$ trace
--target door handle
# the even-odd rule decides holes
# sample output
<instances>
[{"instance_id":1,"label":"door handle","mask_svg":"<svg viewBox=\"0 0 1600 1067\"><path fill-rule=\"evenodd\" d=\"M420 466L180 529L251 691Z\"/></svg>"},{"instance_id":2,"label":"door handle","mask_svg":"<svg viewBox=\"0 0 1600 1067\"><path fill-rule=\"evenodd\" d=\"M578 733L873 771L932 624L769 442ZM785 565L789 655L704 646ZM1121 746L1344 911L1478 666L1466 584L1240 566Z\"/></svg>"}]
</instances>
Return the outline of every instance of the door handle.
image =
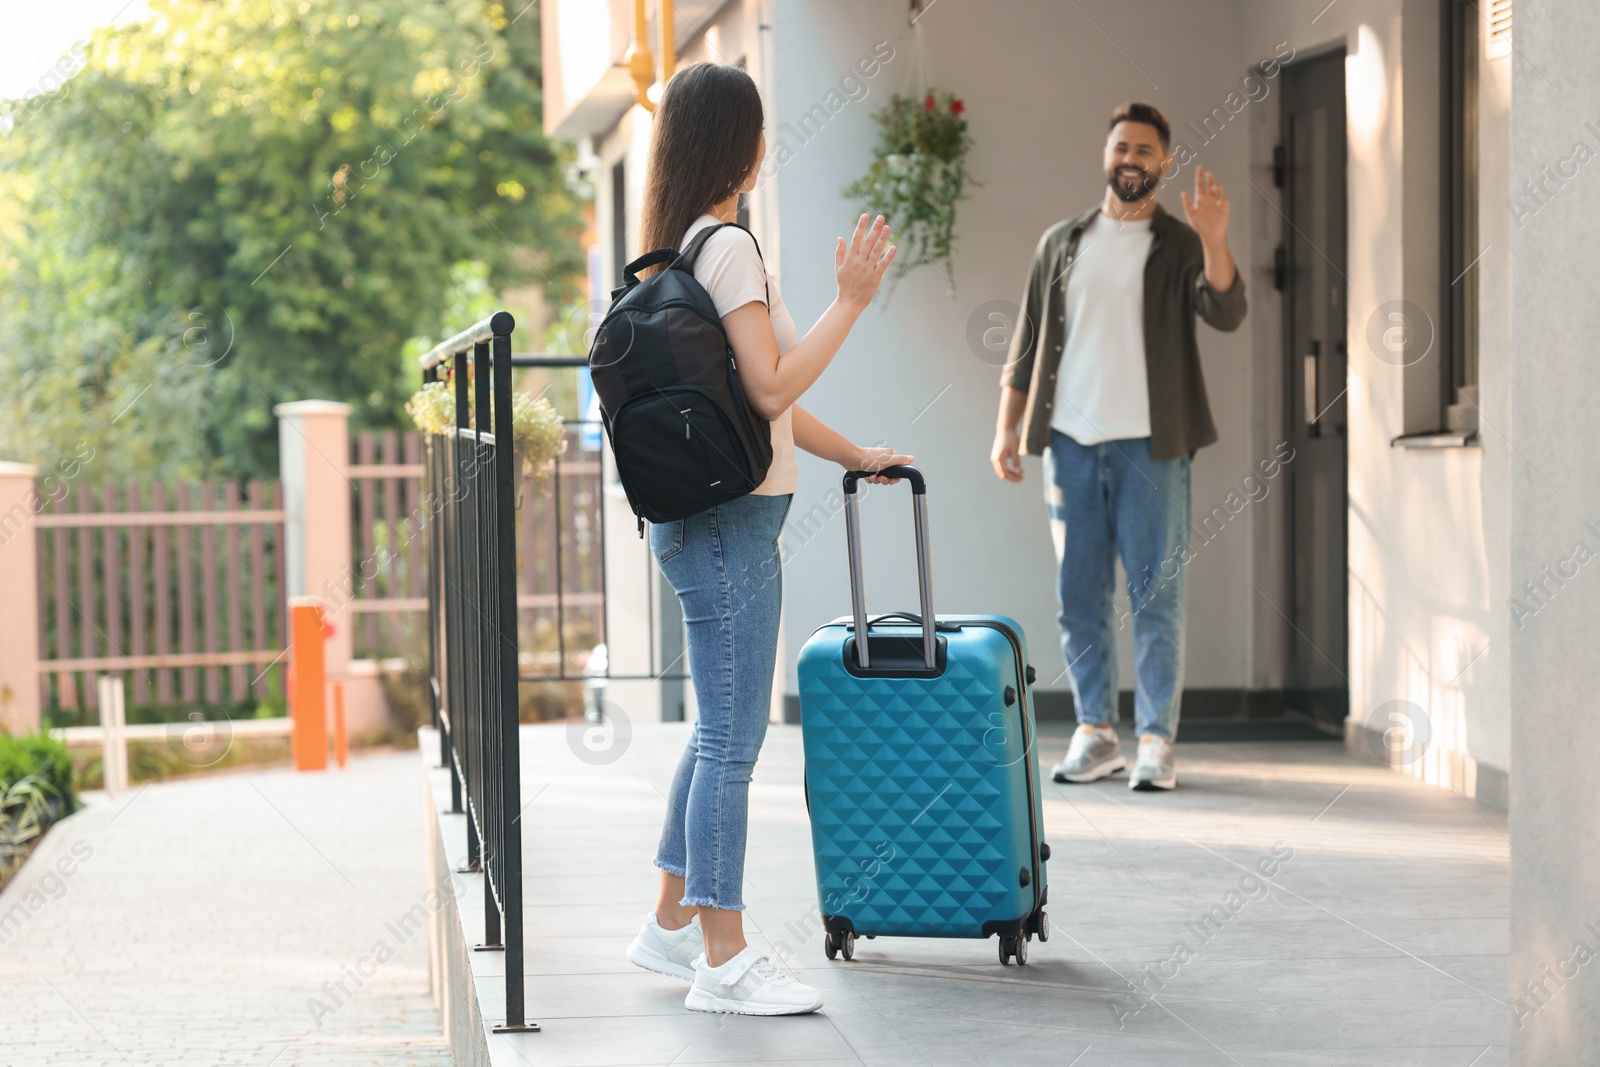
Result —
<instances>
[{"instance_id":1,"label":"door handle","mask_svg":"<svg viewBox=\"0 0 1600 1067\"><path fill-rule=\"evenodd\" d=\"M1321 347L1321 340L1311 339L1308 343L1308 350L1303 358L1303 377L1304 421L1310 436L1320 436L1320 427L1316 424L1320 413L1319 400L1319 378Z\"/></svg>"}]
</instances>

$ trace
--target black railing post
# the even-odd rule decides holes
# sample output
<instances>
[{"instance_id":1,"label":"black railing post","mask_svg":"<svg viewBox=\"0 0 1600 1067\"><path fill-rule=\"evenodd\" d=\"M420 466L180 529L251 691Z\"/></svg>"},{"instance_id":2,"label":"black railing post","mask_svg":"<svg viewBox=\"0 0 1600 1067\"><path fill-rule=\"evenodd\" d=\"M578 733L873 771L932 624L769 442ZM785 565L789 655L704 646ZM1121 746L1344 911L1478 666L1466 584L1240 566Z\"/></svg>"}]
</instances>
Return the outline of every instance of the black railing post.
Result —
<instances>
[{"instance_id":1,"label":"black railing post","mask_svg":"<svg viewBox=\"0 0 1600 1067\"><path fill-rule=\"evenodd\" d=\"M446 618L456 645L450 650L453 668L449 676L454 688L451 707L462 709L461 722L453 724L451 732L452 750L451 764L453 793L459 799L456 808L460 809L462 787L459 755L463 750L466 739L462 732L467 727L464 694L464 678L467 660L461 640L462 613L460 595L461 568L460 561L461 532L459 528L460 509L453 508L451 536L445 547L447 557L444 571L445 581L453 581L452 595L446 598L447 608L453 608L454 619ZM452 362L452 380L455 396L455 432L449 436L450 486L457 498L465 492L460 461L460 435L470 423L467 394L466 352L456 352ZM469 865L476 869L476 844L472 839L471 822L469 818Z\"/></svg>"},{"instance_id":2,"label":"black railing post","mask_svg":"<svg viewBox=\"0 0 1600 1067\"><path fill-rule=\"evenodd\" d=\"M502 834L497 865L504 874L500 887L504 916L506 952L505 969L507 1013L506 1029L526 1029L524 1010L522 864L520 809L520 767L518 679L520 667L517 634L516 572L516 533L511 344L512 316L503 312L491 318L493 351L492 355L497 523L493 540L504 555L494 577L498 584L499 687L501 722L507 741L499 751L501 804L497 814Z\"/></svg>"},{"instance_id":3,"label":"black railing post","mask_svg":"<svg viewBox=\"0 0 1600 1067\"><path fill-rule=\"evenodd\" d=\"M495 891L503 873L497 865L499 837L495 823L498 781L494 764L495 754L504 743L496 719L497 704L498 620L494 603L494 511L498 502L493 483L486 475L486 467L491 468L499 441L491 424L493 375L489 372L490 344L480 340L473 345L473 430L471 441L473 500L471 533L462 544L471 561L469 569L474 612L470 630L481 656L480 669L475 672L475 727L482 739L472 750L476 760L474 801L482 831L479 861L487 876L484 881L484 942L477 949L502 951L501 919Z\"/></svg>"},{"instance_id":4,"label":"black railing post","mask_svg":"<svg viewBox=\"0 0 1600 1067\"><path fill-rule=\"evenodd\" d=\"M430 724L441 739L441 766L444 766L442 736L439 715L439 695L435 681L439 670L436 642L438 630L436 613L437 599L433 587L437 571L433 555L438 541L434 516L428 502L429 498L425 489L423 495L423 505L430 513L424 521L425 553L429 561L428 572L428 606L427 615L428 637L428 690L430 713ZM427 473L433 454L432 442L426 439L423 443L424 486L436 484ZM427 367L423 373L423 385L435 382L437 378L437 367Z\"/></svg>"}]
</instances>

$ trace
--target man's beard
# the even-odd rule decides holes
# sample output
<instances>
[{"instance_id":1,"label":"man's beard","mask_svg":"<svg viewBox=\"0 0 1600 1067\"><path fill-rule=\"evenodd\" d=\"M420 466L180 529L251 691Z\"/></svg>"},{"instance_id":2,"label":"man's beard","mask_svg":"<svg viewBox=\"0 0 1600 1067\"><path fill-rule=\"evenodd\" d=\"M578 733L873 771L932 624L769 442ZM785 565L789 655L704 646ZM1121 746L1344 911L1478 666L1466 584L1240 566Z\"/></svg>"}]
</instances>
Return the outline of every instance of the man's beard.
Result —
<instances>
[{"instance_id":1,"label":"man's beard","mask_svg":"<svg viewBox=\"0 0 1600 1067\"><path fill-rule=\"evenodd\" d=\"M1116 196L1124 202L1133 203L1150 196L1159 185L1159 178L1141 167L1124 165L1112 169L1108 174L1108 185ZM1131 180L1131 173L1125 177L1124 171L1135 172L1140 176L1137 180Z\"/></svg>"}]
</instances>

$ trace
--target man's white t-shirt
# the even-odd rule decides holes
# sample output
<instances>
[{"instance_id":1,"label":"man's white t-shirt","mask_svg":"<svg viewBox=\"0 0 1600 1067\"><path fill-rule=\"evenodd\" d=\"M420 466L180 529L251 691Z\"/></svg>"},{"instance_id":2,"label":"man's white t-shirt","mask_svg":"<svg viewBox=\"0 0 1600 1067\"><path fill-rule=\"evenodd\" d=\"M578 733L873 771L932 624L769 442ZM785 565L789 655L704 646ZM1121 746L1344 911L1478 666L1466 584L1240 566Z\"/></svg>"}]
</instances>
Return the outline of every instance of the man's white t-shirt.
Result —
<instances>
[{"instance_id":1,"label":"man's white t-shirt","mask_svg":"<svg viewBox=\"0 0 1600 1067\"><path fill-rule=\"evenodd\" d=\"M779 294L777 286L766 273L754 239L746 232L728 226L708 238L695 262L693 275L711 297L719 316L723 316L755 300L767 305L780 357L796 344L796 327ZM786 409L771 425L772 461L765 479L753 492L759 495L781 495L796 492L798 471L792 429L792 410ZM698 231L720 221L705 213L692 224L678 247L684 248Z\"/></svg>"},{"instance_id":2,"label":"man's white t-shirt","mask_svg":"<svg viewBox=\"0 0 1600 1067\"><path fill-rule=\"evenodd\" d=\"M1148 437L1151 433L1143 324L1144 272L1153 237L1150 218L1134 221L1113 220L1101 212L1082 233L1067 279L1064 314L1067 321L1065 345L1057 374L1051 427L1085 446L1112 440Z\"/></svg>"}]
</instances>

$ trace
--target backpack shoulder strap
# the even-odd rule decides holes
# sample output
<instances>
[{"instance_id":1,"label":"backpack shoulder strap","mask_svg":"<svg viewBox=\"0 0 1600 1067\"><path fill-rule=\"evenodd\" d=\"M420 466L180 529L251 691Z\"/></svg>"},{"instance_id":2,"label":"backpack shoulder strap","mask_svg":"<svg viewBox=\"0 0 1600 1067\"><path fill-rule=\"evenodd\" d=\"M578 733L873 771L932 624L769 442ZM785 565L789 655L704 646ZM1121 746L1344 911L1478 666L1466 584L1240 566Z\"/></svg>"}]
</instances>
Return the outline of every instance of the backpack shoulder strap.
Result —
<instances>
[{"instance_id":1,"label":"backpack shoulder strap","mask_svg":"<svg viewBox=\"0 0 1600 1067\"><path fill-rule=\"evenodd\" d=\"M762 263L764 288L766 292L766 301L770 308L770 289L766 284L766 275L763 257L757 240L747 228L735 222L727 222L703 228L695 235L671 265L672 268L685 270L692 275L695 263L704 245L712 234L728 227L738 228L749 235L756 248L758 259Z\"/></svg>"}]
</instances>

